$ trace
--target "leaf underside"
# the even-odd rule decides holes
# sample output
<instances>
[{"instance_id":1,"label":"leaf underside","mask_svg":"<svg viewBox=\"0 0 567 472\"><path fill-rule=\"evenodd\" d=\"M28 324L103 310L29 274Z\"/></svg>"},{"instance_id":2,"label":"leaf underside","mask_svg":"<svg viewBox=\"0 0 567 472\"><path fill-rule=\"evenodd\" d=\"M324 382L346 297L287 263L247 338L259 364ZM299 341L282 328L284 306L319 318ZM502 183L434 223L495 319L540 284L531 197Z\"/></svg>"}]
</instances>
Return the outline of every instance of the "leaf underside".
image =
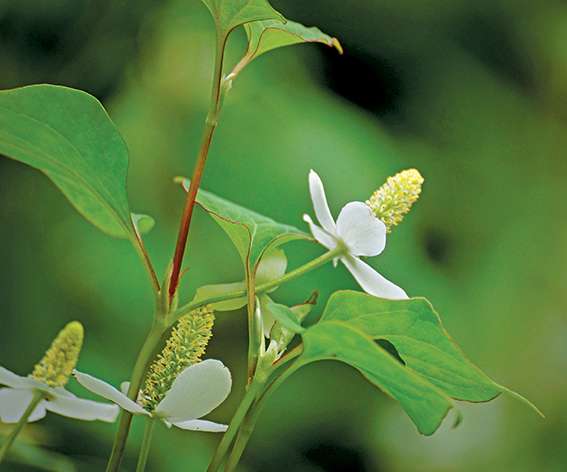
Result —
<instances>
[{"instance_id":1,"label":"leaf underside","mask_svg":"<svg viewBox=\"0 0 567 472\"><path fill-rule=\"evenodd\" d=\"M258 21L244 25L248 40L248 48L247 55L250 61L272 50L283 47L304 43L318 43L336 48L341 55L344 52L340 43L337 39L326 34L316 27L307 27L299 23L291 21L284 23L272 20Z\"/></svg>"}]
</instances>

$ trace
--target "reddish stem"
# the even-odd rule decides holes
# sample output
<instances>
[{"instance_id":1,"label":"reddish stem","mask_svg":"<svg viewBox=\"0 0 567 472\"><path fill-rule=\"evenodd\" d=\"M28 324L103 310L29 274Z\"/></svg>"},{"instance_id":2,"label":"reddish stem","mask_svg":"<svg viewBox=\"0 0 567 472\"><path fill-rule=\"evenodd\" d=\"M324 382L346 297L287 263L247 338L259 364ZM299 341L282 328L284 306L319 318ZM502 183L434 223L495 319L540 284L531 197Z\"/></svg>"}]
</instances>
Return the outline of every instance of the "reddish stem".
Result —
<instances>
[{"instance_id":1,"label":"reddish stem","mask_svg":"<svg viewBox=\"0 0 567 472\"><path fill-rule=\"evenodd\" d=\"M174 297L178 288L183 260L186 252L187 242L194 208L198 192L202 179L210 147L218 122L218 118L221 106L222 84L222 76L224 53L226 42L226 36L222 36L217 38L217 47L212 97L211 104L206 123L206 128L186 199L185 207L181 220L168 287L170 301Z\"/></svg>"}]
</instances>

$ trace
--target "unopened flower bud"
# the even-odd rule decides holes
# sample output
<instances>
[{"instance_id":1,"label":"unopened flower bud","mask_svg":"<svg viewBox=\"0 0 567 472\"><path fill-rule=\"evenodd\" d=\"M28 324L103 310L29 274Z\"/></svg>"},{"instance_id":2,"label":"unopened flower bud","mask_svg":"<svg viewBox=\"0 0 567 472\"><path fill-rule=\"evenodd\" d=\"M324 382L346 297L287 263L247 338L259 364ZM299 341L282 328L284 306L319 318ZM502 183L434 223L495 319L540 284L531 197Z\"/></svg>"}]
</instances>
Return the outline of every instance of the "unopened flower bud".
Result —
<instances>
[{"instance_id":1,"label":"unopened flower bud","mask_svg":"<svg viewBox=\"0 0 567 472\"><path fill-rule=\"evenodd\" d=\"M66 385L77 363L82 346L84 335L84 330L81 323L75 321L68 324L61 330L40 362L36 364L32 373L31 377L52 387L62 387Z\"/></svg>"},{"instance_id":2,"label":"unopened flower bud","mask_svg":"<svg viewBox=\"0 0 567 472\"><path fill-rule=\"evenodd\" d=\"M385 224L388 232L391 232L392 228L400 224L406 214L409 212L413 205L419 198L424 180L420 173L415 169L409 169L401 172L392 177L389 177L384 185L374 193L366 203L377 217Z\"/></svg>"}]
</instances>

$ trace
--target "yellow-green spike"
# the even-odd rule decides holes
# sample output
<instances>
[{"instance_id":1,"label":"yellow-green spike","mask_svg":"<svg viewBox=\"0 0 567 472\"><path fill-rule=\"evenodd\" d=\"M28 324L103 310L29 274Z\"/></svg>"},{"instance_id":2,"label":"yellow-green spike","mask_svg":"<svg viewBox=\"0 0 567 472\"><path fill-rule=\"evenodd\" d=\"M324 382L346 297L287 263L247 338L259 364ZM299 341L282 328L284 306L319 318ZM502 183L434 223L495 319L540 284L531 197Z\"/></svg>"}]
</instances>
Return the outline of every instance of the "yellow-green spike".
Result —
<instances>
[{"instance_id":1,"label":"yellow-green spike","mask_svg":"<svg viewBox=\"0 0 567 472\"><path fill-rule=\"evenodd\" d=\"M389 177L384 185L374 193L366 203L377 217L385 224L388 232L391 232L392 228L400 224L404 217L411 209L413 205L419 198L424 180L421 174L415 169L409 169L401 172L392 177Z\"/></svg>"},{"instance_id":2,"label":"yellow-green spike","mask_svg":"<svg viewBox=\"0 0 567 472\"><path fill-rule=\"evenodd\" d=\"M177 377L184 369L199 362L204 354L209 341L212 336L212 331L214 323L214 313L210 307L202 307L180 318L174 327L164 348L149 368L145 381L141 397L141 404L149 411L153 411L169 390Z\"/></svg>"},{"instance_id":3,"label":"yellow-green spike","mask_svg":"<svg viewBox=\"0 0 567 472\"><path fill-rule=\"evenodd\" d=\"M82 346L84 337L84 329L80 322L74 321L67 324L59 333L42 359L35 366L31 376L33 378L52 387L62 387L66 385L77 363Z\"/></svg>"}]
</instances>

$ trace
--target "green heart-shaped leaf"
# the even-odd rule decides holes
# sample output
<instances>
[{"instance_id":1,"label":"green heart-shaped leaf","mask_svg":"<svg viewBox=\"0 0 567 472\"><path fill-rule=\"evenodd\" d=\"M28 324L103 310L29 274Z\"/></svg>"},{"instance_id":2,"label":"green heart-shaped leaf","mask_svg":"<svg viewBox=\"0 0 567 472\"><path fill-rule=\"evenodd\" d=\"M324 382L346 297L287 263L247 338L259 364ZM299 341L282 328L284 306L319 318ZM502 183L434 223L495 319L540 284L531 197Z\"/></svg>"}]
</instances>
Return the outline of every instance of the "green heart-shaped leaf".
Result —
<instances>
[{"instance_id":1,"label":"green heart-shaped leaf","mask_svg":"<svg viewBox=\"0 0 567 472\"><path fill-rule=\"evenodd\" d=\"M136 239L134 220L140 232L151 228L150 219L142 215L131 215L127 199L126 184L128 165L128 150L117 129L98 100L84 92L60 86L36 85L0 92L0 153L40 170L49 177L83 216L104 232L116 237Z\"/></svg>"},{"instance_id":2,"label":"green heart-shaped leaf","mask_svg":"<svg viewBox=\"0 0 567 472\"><path fill-rule=\"evenodd\" d=\"M377 298L359 292L347 291L337 293L330 299L321 321L343 321L363 332L374 340L384 339L392 343L407 366L419 373L454 399L477 402L490 400L502 393L502 388L496 384L478 368L470 362L445 330L438 315L426 299L416 299L395 301Z\"/></svg>"},{"instance_id":3,"label":"green heart-shaped leaf","mask_svg":"<svg viewBox=\"0 0 567 472\"><path fill-rule=\"evenodd\" d=\"M453 406L452 399L474 402L490 401L503 392L508 392L525 402L539 413L536 407L518 394L496 383L468 360L443 327L438 315L425 299L394 301L377 298L360 292L342 291L334 294L330 299L319 323L306 331L303 335L305 346L302 362L307 363L323 359L338 359L351 365L359 370L372 382L384 391L396 398L423 434L431 434L437 429L449 408ZM394 356L380 344L385 341L391 344L398 354Z\"/></svg>"},{"instance_id":4,"label":"green heart-shaped leaf","mask_svg":"<svg viewBox=\"0 0 567 472\"><path fill-rule=\"evenodd\" d=\"M235 28L239 26L250 22L262 20L278 20L284 22L285 20L283 16L273 8L267 0L202 0L204 4L208 7L215 21L216 26L222 36L225 36Z\"/></svg>"},{"instance_id":5,"label":"green heart-shaped leaf","mask_svg":"<svg viewBox=\"0 0 567 472\"><path fill-rule=\"evenodd\" d=\"M278 223L271 219L203 190L199 190L197 202L203 209L209 213L230 238L238 251L244 266L256 272L259 263L266 252L293 240L311 240L310 236L294 227ZM186 191L189 186L188 179L179 178L175 180L181 182Z\"/></svg>"},{"instance_id":6,"label":"green heart-shaped leaf","mask_svg":"<svg viewBox=\"0 0 567 472\"><path fill-rule=\"evenodd\" d=\"M433 434L448 412L454 405L450 398L439 389L415 372L403 365L373 341L369 336L353 327L349 323L337 321L320 322L303 333L304 349L301 359L301 365L322 360L337 360L355 367L372 383L399 402L422 434L428 435Z\"/></svg>"}]
</instances>

